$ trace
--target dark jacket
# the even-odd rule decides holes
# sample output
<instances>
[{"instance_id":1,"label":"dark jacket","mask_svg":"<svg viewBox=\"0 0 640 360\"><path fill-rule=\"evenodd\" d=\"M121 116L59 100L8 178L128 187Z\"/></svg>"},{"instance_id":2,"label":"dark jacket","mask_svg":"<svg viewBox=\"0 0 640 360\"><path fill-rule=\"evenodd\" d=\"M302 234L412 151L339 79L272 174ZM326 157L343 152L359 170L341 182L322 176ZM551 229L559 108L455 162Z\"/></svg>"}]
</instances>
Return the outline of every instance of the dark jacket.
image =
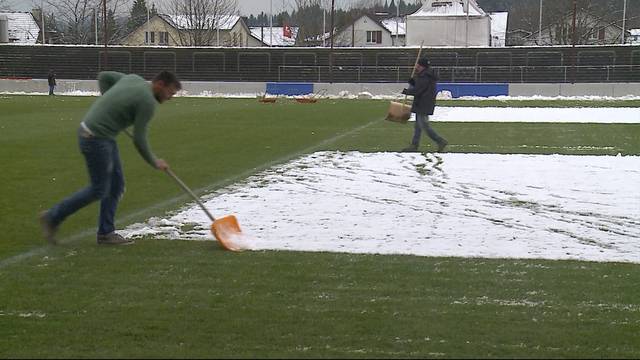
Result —
<instances>
[{"instance_id":1,"label":"dark jacket","mask_svg":"<svg viewBox=\"0 0 640 360\"><path fill-rule=\"evenodd\" d=\"M49 72L48 77L48 85L50 86L54 86L56 85L56 81L55 74L53 72Z\"/></svg>"},{"instance_id":2,"label":"dark jacket","mask_svg":"<svg viewBox=\"0 0 640 360\"><path fill-rule=\"evenodd\" d=\"M412 95L415 97L414 98L411 111L418 114L432 115L434 111L436 100L438 78L430 67L428 67L421 72L416 74L415 75L410 82L411 86L407 89L403 90L403 94Z\"/></svg>"}]
</instances>

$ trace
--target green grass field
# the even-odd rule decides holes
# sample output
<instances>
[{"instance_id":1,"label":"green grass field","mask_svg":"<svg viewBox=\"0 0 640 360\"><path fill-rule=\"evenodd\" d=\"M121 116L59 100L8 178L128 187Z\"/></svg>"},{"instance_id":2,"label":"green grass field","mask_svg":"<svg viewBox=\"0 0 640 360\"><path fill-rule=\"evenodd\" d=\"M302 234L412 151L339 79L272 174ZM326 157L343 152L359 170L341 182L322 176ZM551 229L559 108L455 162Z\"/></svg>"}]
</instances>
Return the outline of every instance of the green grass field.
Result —
<instances>
[{"instance_id":1,"label":"green grass field","mask_svg":"<svg viewBox=\"0 0 640 360\"><path fill-rule=\"evenodd\" d=\"M52 247L44 244L36 219L38 213L87 183L85 170L75 137L76 127L94 97L0 96L0 185L0 358L175 357L344 358L471 357L640 358L640 264L529 260L500 260L260 251L240 253L223 252L216 243L146 239L126 247L98 247L95 243L96 204L67 219L59 235L63 245ZM284 101L269 105L250 99L211 99L179 98L159 107L150 129L150 141L156 154L166 159L185 182L201 194L241 180L257 171L317 150L397 151L407 145L413 128L384 121L388 102L372 100L325 100L313 105ZM640 124L440 123L435 128L450 141L450 152L591 154L596 155L640 155ZM128 187L118 213L119 227L165 213L189 201L169 178L146 165L123 135L119 140ZM442 101L443 106L611 106L640 107L640 101L598 102L531 101L499 102ZM424 140L422 150L434 151Z\"/></svg>"}]
</instances>

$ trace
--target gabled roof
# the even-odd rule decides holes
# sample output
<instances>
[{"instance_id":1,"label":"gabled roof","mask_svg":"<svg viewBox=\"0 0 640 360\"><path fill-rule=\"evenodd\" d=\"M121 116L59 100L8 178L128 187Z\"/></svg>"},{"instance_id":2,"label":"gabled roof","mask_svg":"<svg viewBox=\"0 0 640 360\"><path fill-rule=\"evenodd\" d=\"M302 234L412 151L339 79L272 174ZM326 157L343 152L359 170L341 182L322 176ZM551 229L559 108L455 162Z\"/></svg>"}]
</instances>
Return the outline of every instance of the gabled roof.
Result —
<instances>
[{"instance_id":1,"label":"gabled roof","mask_svg":"<svg viewBox=\"0 0 640 360\"><path fill-rule=\"evenodd\" d=\"M414 13L407 17L432 17L449 16L447 17L456 16L467 16L467 4L469 4L468 15L471 16L485 16L487 15L478 5L474 0L426 0L423 6Z\"/></svg>"},{"instance_id":2,"label":"gabled roof","mask_svg":"<svg viewBox=\"0 0 640 360\"><path fill-rule=\"evenodd\" d=\"M290 38L284 36L284 27L250 27L251 36L269 46L293 46L295 45L299 29L299 27L290 26L292 37ZM273 33L271 34L271 29L273 29Z\"/></svg>"},{"instance_id":3,"label":"gabled roof","mask_svg":"<svg viewBox=\"0 0 640 360\"><path fill-rule=\"evenodd\" d=\"M0 12L0 15L5 15L8 19L8 35L10 43L31 44L35 44L38 39L40 28L38 24L33 17L31 13L27 12Z\"/></svg>"},{"instance_id":4,"label":"gabled roof","mask_svg":"<svg viewBox=\"0 0 640 360\"><path fill-rule=\"evenodd\" d=\"M240 20L240 16L236 15L222 15L217 19L213 16L207 16L202 19L195 17L192 18L185 15L175 15L163 14L159 16L177 29L187 30L196 29L204 29L202 28L210 29L231 30L236 24ZM198 26L194 26L193 21L196 20L202 22L202 24L198 24Z\"/></svg>"},{"instance_id":5,"label":"gabled roof","mask_svg":"<svg viewBox=\"0 0 640 360\"><path fill-rule=\"evenodd\" d=\"M406 36L406 23L403 18L393 17L395 18L391 18L385 19L380 22L388 31L390 31L392 36L396 36L396 28L398 33L397 35L402 36Z\"/></svg>"}]
</instances>

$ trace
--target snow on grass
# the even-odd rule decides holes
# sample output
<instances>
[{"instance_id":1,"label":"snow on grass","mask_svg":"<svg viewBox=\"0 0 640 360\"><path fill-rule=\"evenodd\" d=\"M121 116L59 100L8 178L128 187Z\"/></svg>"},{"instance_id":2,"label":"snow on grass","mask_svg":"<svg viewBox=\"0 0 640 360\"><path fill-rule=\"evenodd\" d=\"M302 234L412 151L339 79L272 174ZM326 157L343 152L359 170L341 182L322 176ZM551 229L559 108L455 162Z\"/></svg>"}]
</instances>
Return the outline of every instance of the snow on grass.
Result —
<instances>
[{"instance_id":1,"label":"snow on grass","mask_svg":"<svg viewBox=\"0 0 640 360\"><path fill-rule=\"evenodd\" d=\"M251 235L252 243L247 246L254 250L329 251L341 252L465 257L571 259L598 261L640 262L640 157L634 156L599 156L393 153L319 152L254 175L245 182L224 189L204 198L206 205L215 215L236 214L244 233ZM135 224L124 230L125 235L131 237L150 235L158 238L212 240L208 219L196 205L183 209L165 219L151 219L145 223ZM184 224L191 224L185 232L181 230Z\"/></svg>"}]
</instances>

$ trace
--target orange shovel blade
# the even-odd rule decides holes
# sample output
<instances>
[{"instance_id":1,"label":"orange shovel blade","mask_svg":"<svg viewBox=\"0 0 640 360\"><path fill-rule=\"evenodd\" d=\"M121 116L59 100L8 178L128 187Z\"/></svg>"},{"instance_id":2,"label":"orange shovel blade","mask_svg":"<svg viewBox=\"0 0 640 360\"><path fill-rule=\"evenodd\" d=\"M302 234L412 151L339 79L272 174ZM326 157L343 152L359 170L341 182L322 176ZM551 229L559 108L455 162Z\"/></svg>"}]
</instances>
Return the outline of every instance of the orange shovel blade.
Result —
<instances>
[{"instance_id":1,"label":"orange shovel blade","mask_svg":"<svg viewBox=\"0 0 640 360\"><path fill-rule=\"evenodd\" d=\"M232 251L241 251L247 248L247 243L242 233L236 217L233 214L216 219L211 226L211 231L215 237L225 249Z\"/></svg>"}]
</instances>

